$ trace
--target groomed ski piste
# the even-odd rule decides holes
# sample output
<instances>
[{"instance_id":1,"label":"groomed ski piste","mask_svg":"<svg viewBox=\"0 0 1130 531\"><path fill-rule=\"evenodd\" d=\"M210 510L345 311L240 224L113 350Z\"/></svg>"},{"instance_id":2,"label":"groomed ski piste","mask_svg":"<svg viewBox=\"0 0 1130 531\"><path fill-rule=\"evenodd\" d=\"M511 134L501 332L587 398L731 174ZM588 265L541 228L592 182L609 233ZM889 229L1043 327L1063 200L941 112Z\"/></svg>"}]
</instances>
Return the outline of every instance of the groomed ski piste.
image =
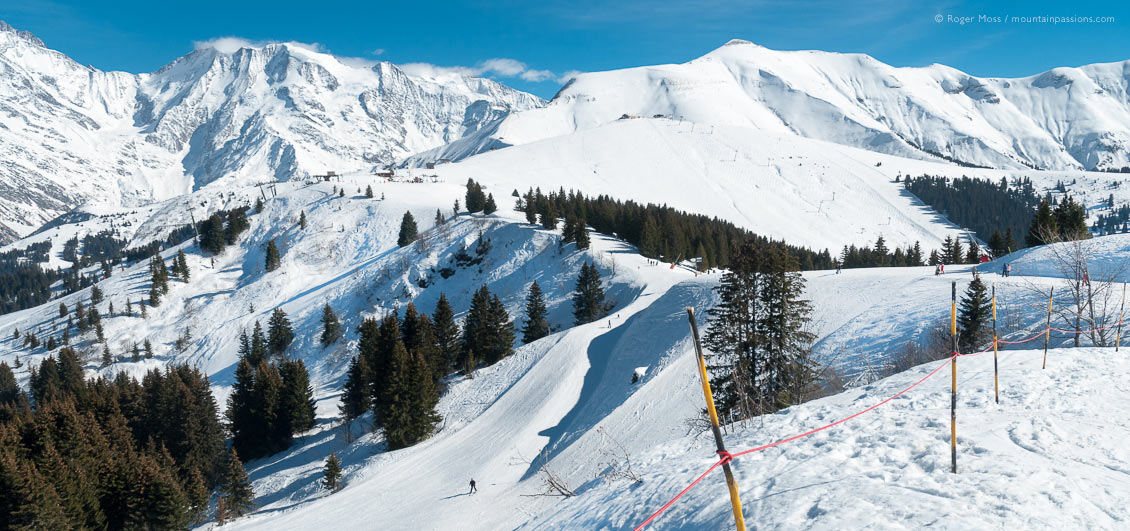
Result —
<instances>
[{"instance_id":1,"label":"groomed ski piste","mask_svg":"<svg viewBox=\"0 0 1130 531\"><path fill-rule=\"evenodd\" d=\"M305 360L317 391L319 424L283 453L248 462L258 510L224 529L552 529L633 528L715 461L711 441L696 420L703 405L684 309L694 306L704 324L720 274L654 264L617 239L595 233L590 251L558 244L560 233L527 224L511 208L510 189L541 185L536 171L525 184L487 171L478 157L443 169L441 183L387 182L362 174L331 184L279 183L276 195L253 188L210 198L208 188L140 215L136 226L180 223L201 200L211 208L244 204L265 193L267 202L239 243L212 260L185 243L193 280L173 283L170 292L148 317L104 317L106 333L118 363L99 369L100 346L85 337L78 346L88 357L88 375L142 372L176 362L197 365L210 375L223 408L237 358L237 335L279 307L288 313L298 337L288 354ZM1047 370L1031 365L1043 352L1008 350L1001 354L1002 404L991 403L991 357L959 358L959 475L948 475L948 368L896 400L835 428L735 461L748 521L764 528L823 527L920 528L1117 527L1126 499L1127 451L1114 444L1126 430L1119 395L1125 379L1111 349L1063 349L1063 337L1054 337ZM478 286L487 282L519 324L525 291L535 278L545 291L555 332L468 379L454 375L437 411L445 418L435 436L412 448L389 452L367 416L352 423L353 443L337 419L338 398L361 318L401 309L410 301L429 314L442 291L461 314ZM939 278L930 267L807 272L808 296L817 308L818 355L849 375L864 362L882 362L900 345L948 318L950 282L957 279L960 293L972 277L968 268L950 268ZM804 432L868 408L938 367L937 362L726 430L734 452ZM1039 297L1031 288L1060 282L1045 250L1014 254L1017 274L997 279L995 263L984 267L1003 304L1014 305L1020 328L1040 325ZM654 522L656 529L717 529L731 525L724 489L716 473ZM46 330L59 324L56 300L43 306L0 317L0 360L25 362L16 374L23 383L44 352L29 354L12 341L10 330ZM569 296L584 261L598 265L614 306L608 319L572 328ZM937 217L914 211L891 222L870 218L858 245L890 229L907 238L920 229L938 239L957 230ZM149 291L148 267L141 262L98 284L120 312L127 294L135 304ZM487 185L502 209L493 216L449 215L468 174ZM842 215L882 208L914 210L914 200L898 193L898 186L878 174L868 184L880 191ZM344 319L345 341L325 349L316 343L322 305L328 302ZM762 232L815 246L833 222L827 218ZM457 269L449 279L437 274L464 245L471 254L481 237L492 241L480 265ZM395 248L396 228L405 209L414 213L427 245ZM344 462L343 489L330 495L320 485L323 462L332 451ZM1092 240L1109 263L1130 254L1130 237L1114 236ZM578 494L574 497L546 496L542 463ZM155 359L130 363L124 347L149 337L157 348ZM283 251L283 266L271 274L262 270L264 244L273 237ZM630 460L642 483L598 477ZM652 183L678 197L679 172L657 173ZM103 219L57 228L60 236L96 230ZM601 194L598 172L574 185L587 194ZM722 190L755 210L761 197L745 197L739 185ZM799 188L806 174L781 172L780 182ZM187 327L193 339L182 353L172 347ZM90 298L87 290L63 298L68 307ZM610 180L614 197L630 193L631 186ZM439 230L431 225L438 207L448 220ZM308 214L307 230L296 227L301 210ZM710 205L672 205L698 212ZM375 199L358 193L371 183ZM741 223L759 231L760 218ZM643 379L632 385L632 374L642 369ZM138 227L135 244L149 239ZM480 492L466 493L472 477ZM499 157L517 146L480 157ZM331 194L344 185L346 198Z\"/></svg>"}]
</instances>

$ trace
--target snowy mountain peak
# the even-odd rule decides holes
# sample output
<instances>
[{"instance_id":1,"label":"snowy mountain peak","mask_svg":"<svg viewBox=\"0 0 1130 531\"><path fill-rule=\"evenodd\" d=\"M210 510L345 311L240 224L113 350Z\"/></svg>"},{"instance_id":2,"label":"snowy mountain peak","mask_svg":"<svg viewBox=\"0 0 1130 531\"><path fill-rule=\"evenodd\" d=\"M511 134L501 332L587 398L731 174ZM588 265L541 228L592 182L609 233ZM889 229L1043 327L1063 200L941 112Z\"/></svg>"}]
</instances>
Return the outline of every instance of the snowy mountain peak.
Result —
<instances>
[{"instance_id":1,"label":"snowy mountain peak","mask_svg":"<svg viewBox=\"0 0 1130 531\"><path fill-rule=\"evenodd\" d=\"M367 171L387 165L409 155L454 141L511 111L541 107L543 100L489 80L464 76L429 80L407 74L395 64L337 58L313 46L295 42L256 44L232 38L214 40L150 73L105 72L79 65L65 55L45 47L38 38L4 24L0 38L0 88L0 129L0 154L6 162L0 166L0 244L30 232L48 220L81 204L137 205L172 197L219 182L260 182L268 179L285 180L328 171Z\"/></svg>"},{"instance_id":2,"label":"snowy mountain peak","mask_svg":"<svg viewBox=\"0 0 1130 531\"><path fill-rule=\"evenodd\" d=\"M17 29L8 24L7 22L0 20L0 40L8 41L19 40L41 48L46 47L42 40L33 34L29 32Z\"/></svg>"},{"instance_id":3,"label":"snowy mountain peak","mask_svg":"<svg viewBox=\"0 0 1130 531\"><path fill-rule=\"evenodd\" d=\"M750 41L741 39L731 39L723 45L723 47L738 46L743 46L747 45L758 46Z\"/></svg>"}]
</instances>

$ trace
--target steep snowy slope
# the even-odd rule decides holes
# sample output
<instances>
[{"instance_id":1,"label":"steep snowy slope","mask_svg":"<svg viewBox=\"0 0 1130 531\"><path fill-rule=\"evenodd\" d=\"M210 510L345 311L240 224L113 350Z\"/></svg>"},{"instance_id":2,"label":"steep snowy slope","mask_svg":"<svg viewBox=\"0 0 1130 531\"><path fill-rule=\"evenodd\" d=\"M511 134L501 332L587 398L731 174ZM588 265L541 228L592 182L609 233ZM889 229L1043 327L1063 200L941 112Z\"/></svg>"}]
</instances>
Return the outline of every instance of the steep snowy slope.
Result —
<instances>
[{"instance_id":1,"label":"steep snowy slope","mask_svg":"<svg viewBox=\"0 0 1130 531\"><path fill-rule=\"evenodd\" d=\"M78 64L33 36L0 22L0 181L0 244L26 234L55 216L86 202L133 206L176 196L220 180L259 181L384 166L403 156L461 138L511 111L539 106L542 100L485 79L457 76L436 79L410 76L391 63L364 64L344 60L297 43L273 44L222 51L204 46L151 74L104 72Z\"/></svg>"},{"instance_id":2,"label":"steep snowy slope","mask_svg":"<svg viewBox=\"0 0 1130 531\"><path fill-rule=\"evenodd\" d=\"M1130 428L1124 412L1130 405L1126 353L1109 348L1054 350L1046 370L1041 370L1042 350L1009 351L1000 358L1000 405L993 401L993 360L990 355L958 359L958 474L950 474L949 435L950 370L948 366L898 399L839 426L793 442L738 458L732 465L739 482L746 524L761 529L1122 529L1126 528L1130 453L1122 442ZM632 529L717 460L709 431L682 438L635 455L636 471L643 471L640 485L594 479L579 496L559 501L553 511L531 520L523 529ZM791 408L736 429L725 437L732 453L796 435L863 410L913 384L944 362L933 362L860 389ZM733 526L724 479L717 470L647 529L725 529Z\"/></svg>"},{"instance_id":3,"label":"steep snowy slope","mask_svg":"<svg viewBox=\"0 0 1130 531\"><path fill-rule=\"evenodd\" d=\"M746 126L772 133L790 133L891 154L927 159L945 158L967 164L999 168L1091 169L1110 170L1130 165L1130 62L1090 65L1077 68L1058 68L1038 75L1015 79L977 78L940 64L922 68L894 68L865 55L812 51L780 52L736 39L698 59L685 63L582 74L565 86L546 107L508 116L497 128L419 156L408 163L465 156L478 147L522 144L597 126L626 115L650 117L658 115L705 124Z\"/></svg>"},{"instance_id":4,"label":"steep snowy slope","mask_svg":"<svg viewBox=\"0 0 1130 531\"><path fill-rule=\"evenodd\" d=\"M492 217L462 216L434 229L429 221L465 190L453 183L393 183L358 173L334 183L281 182L238 245L211 260L186 244L193 280L178 283L146 319L103 313L110 349L119 360L108 368L97 367L101 346L89 335L75 340L90 373L139 372L173 362L194 363L210 375L222 404L231 384L239 334L279 306L289 314L298 336L289 353L307 362L318 399L318 427L299 437L287 452L247 463L257 495L258 513L232 523L231 528L491 529L625 527L674 490L709 457L699 430L689 424L701 406L683 308L709 309L718 277L650 263L613 238L595 235L589 252L558 244L559 235L519 222L521 214L504 209ZM993 492L1020 468L988 469L986 453L1011 467L1022 459L1008 445L986 442L991 427L970 419L962 456L970 461L971 480L945 476L942 382L894 403L879 416L868 417L780 454L762 474L763 455L738 466L743 478L804 473L764 484L745 480L751 517L786 527L805 517L825 526L919 525L940 498L982 488ZM356 326L364 316L384 314L412 302L429 313L441 292L464 312L474 289L486 282L516 317L529 283L536 279L546 291L554 335L517 349L514 355L468 379L455 377L438 408L445 420L434 437L411 449L385 453L382 434L368 432L368 417L353 424L354 443L335 421L343 374L356 348ZM822 343L836 343L852 355L824 359L843 368L890 356L890 338L914 339L921 325L949 314L945 302L952 278L963 288L970 277L964 270L936 279L927 268L806 273ZM997 418L1016 423L1017 443L1055 464L1076 458L1086 466L1106 464L1107 446L1094 453L1075 453L1070 445L1036 443L1077 424L1122 429L1077 415L1075 403L1056 400L1063 424L1023 424L1059 382L1018 373L1006 380L1032 384L1005 384L1006 409ZM741 430L731 443L738 447L786 435L869 404L914 375L906 375L764 419L766 428ZM56 302L0 317L0 360L24 362L16 374L22 382L46 352L30 352L10 338L13 327L47 336L61 325ZM598 265L614 307L608 319L572 328L569 297L579 267L586 260ZM847 496L872 491L868 504L886 504L894 491L865 488L876 478L935 482L898 515L845 508ZM205 189L138 215L137 239L190 204L213 208L250 201L257 189L247 187L229 198ZM120 313L127 296L136 304L150 287L145 264L137 264L99 283ZM717 528L729 512L697 493L673 515L666 527ZM321 306L327 302L344 317L345 341L325 349L317 343ZM482 237L492 242L480 265L456 269L448 279L437 273L464 245L471 250ZM345 463L345 489L330 496L318 486L322 462L334 451ZM411 210L425 231L424 245L395 248L396 227L404 210ZM570 500L530 495L545 492L538 456L581 496ZM961 360L962 372L979 394L963 395L963 408L985 407L985 367ZM1062 480L1056 491L1070 499L1086 497L1101 508L1119 503L1119 497ZM1110 518L1084 508L1047 516L1067 526L1112 526ZM843 479L817 489L791 490L814 473L834 466ZM628 465L645 479L640 486L597 477L612 465ZM262 271L263 246L271 238L283 249L283 267L272 273ZM148 338L155 344L155 359L128 362L128 346ZM480 169L489 192L505 199L510 184ZM1126 255L1127 237L1097 239L1110 256ZM1055 350L1048 369L1069 369L1072 352ZM1014 495L1016 502L1041 508L1050 503L1027 491ZM1055 282L1016 276L999 293L1021 292L1021 282ZM986 527L1016 524L1013 514L1001 510ZM769 494L790 502L788 511L755 500ZM1084 373L1058 373L1064 385L1082 385ZM895 429L899 437L879 438L866 427ZM1101 486L1108 476L1086 469L1086 478ZM482 492L466 497L464 487L473 477ZM812 516L803 516L816 503L812 493L828 493ZM62 299L70 307L90 294L82 291ZM820 467L796 469L803 457L817 459ZM353 193L370 184L379 200ZM181 352L174 345L187 331L192 338ZM305 231L296 226L301 211L309 217ZM814 228L796 228L797 239L816 232ZM1094 351L1087 363L1101 363L1104 351ZM641 367L645 377L632 385L631 374ZM339 185L351 193L342 198L331 193ZM79 228L64 226L59 232L79 234ZM1019 323L1031 321L1018 309Z\"/></svg>"}]
</instances>

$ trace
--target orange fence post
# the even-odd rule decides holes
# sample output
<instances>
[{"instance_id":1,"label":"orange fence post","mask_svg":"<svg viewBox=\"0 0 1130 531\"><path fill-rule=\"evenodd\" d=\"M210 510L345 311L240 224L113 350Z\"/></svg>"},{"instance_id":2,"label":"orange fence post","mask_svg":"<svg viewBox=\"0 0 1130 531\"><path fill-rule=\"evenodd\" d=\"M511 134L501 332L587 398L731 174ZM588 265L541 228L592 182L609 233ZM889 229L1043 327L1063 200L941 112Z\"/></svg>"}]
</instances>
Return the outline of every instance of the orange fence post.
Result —
<instances>
[{"instance_id":1,"label":"orange fence post","mask_svg":"<svg viewBox=\"0 0 1130 531\"><path fill-rule=\"evenodd\" d=\"M952 347L951 374L951 457L952 473L957 473L956 428L957 380L957 336L956 313L956 280L951 281L951 345Z\"/></svg>"},{"instance_id":2,"label":"orange fence post","mask_svg":"<svg viewBox=\"0 0 1130 531\"><path fill-rule=\"evenodd\" d=\"M992 312L993 334L994 371L994 391L996 404L999 404L999 382L998 359L998 346L997 323L997 307L995 295L995 283L992 287Z\"/></svg>"},{"instance_id":3,"label":"orange fence post","mask_svg":"<svg viewBox=\"0 0 1130 531\"><path fill-rule=\"evenodd\" d=\"M719 456L730 456L725 448L713 399L698 330L693 308L688 306L686 309L691 328L701 381L711 425ZM732 472L729 462L724 462L722 465L727 483L737 531L746 531L737 482Z\"/></svg>"},{"instance_id":4,"label":"orange fence post","mask_svg":"<svg viewBox=\"0 0 1130 531\"><path fill-rule=\"evenodd\" d=\"M1120 338L1122 325L1124 316L1124 312L1126 295L1126 283L1124 280L1124 288L1122 296L1122 300L1120 308L1119 319L1116 334L1116 353L1119 349Z\"/></svg>"},{"instance_id":5,"label":"orange fence post","mask_svg":"<svg viewBox=\"0 0 1130 531\"><path fill-rule=\"evenodd\" d=\"M1049 298L1047 314L1047 326L1045 336L1044 355L1043 360L1042 369L1046 369L1046 364L1048 348L1050 337L1050 322L1053 304L1054 287L1049 293Z\"/></svg>"}]
</instances>

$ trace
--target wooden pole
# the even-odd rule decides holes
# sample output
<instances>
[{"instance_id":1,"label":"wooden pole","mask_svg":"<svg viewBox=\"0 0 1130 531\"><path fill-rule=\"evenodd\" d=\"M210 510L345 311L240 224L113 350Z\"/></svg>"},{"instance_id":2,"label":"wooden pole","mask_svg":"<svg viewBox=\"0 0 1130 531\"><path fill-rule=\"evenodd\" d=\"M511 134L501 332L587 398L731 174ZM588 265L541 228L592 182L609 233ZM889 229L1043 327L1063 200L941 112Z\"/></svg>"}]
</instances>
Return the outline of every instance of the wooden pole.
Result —
<instances>
[{"instance_id":1,"label":"wooden pole","mask_svg":"<svg viewBox=\"0 0 1130 531\"><path fill-rule=\"evenodd\" d=\"M1119 348L1120 339L1122 324L1124 316L1124 312L1126 295L1126 283L1124 280L1124 288L1122 296L1122 300L1120 308L1119 319L1116 332L1116 352L1118 352Z\"/></svg>"},{"instance_id":2,"label":"wooden pole","mask_svg":"<svg viewBox=\"0 0 1130 531\"><path fill-rule=\"evenodd\" d=\"M956 432L957 374L956 366L958 350L957 345L956 306L956 280L951 281L951 345L952 349L951 370L951 473L957 473Z\"/></svg>"},{"instance_id":3,"label":"wooden pole","mask_svg":"<svg viewBox=\"0 0 1130 531\"><path fill-rule=\"evenodd\" d=\"M1053 303L1054 288L1051 289L1053 290L1049 292L1049 298L1047 314L1047 319L1043 360L1042 369L1046 369L1046 365L1047 355L1050 338L1050 322Z\"/></svg>"},{"instance_id":4,"label":"wooden pole","mask_svg":"<svg viewBox=\"0 0 1130 531\"><path fill-rule=\"evenodd\" d=\"M997 323L997 308L995 294L995 283L992 287L992 312L993 334L994 369L994 390L996 403L999 404L999 382L998 359L998 346Z\"/></svg>"},{"instance_id":5,"label":"wooden pole","mask_svg":"<svg viewBox=\"0 0 1130 531\"><path fill-rule=\"evenodd\" d=\"M688 306L686 309L691 329L697 358L699 373L713 433L719 455L727 455L720 430L719 421L715 407L706 368L693 308ZM722 465L728 487L737 531L745 531L745 525L737 483L728 462Z\"/></svg>"}]
</instances>

